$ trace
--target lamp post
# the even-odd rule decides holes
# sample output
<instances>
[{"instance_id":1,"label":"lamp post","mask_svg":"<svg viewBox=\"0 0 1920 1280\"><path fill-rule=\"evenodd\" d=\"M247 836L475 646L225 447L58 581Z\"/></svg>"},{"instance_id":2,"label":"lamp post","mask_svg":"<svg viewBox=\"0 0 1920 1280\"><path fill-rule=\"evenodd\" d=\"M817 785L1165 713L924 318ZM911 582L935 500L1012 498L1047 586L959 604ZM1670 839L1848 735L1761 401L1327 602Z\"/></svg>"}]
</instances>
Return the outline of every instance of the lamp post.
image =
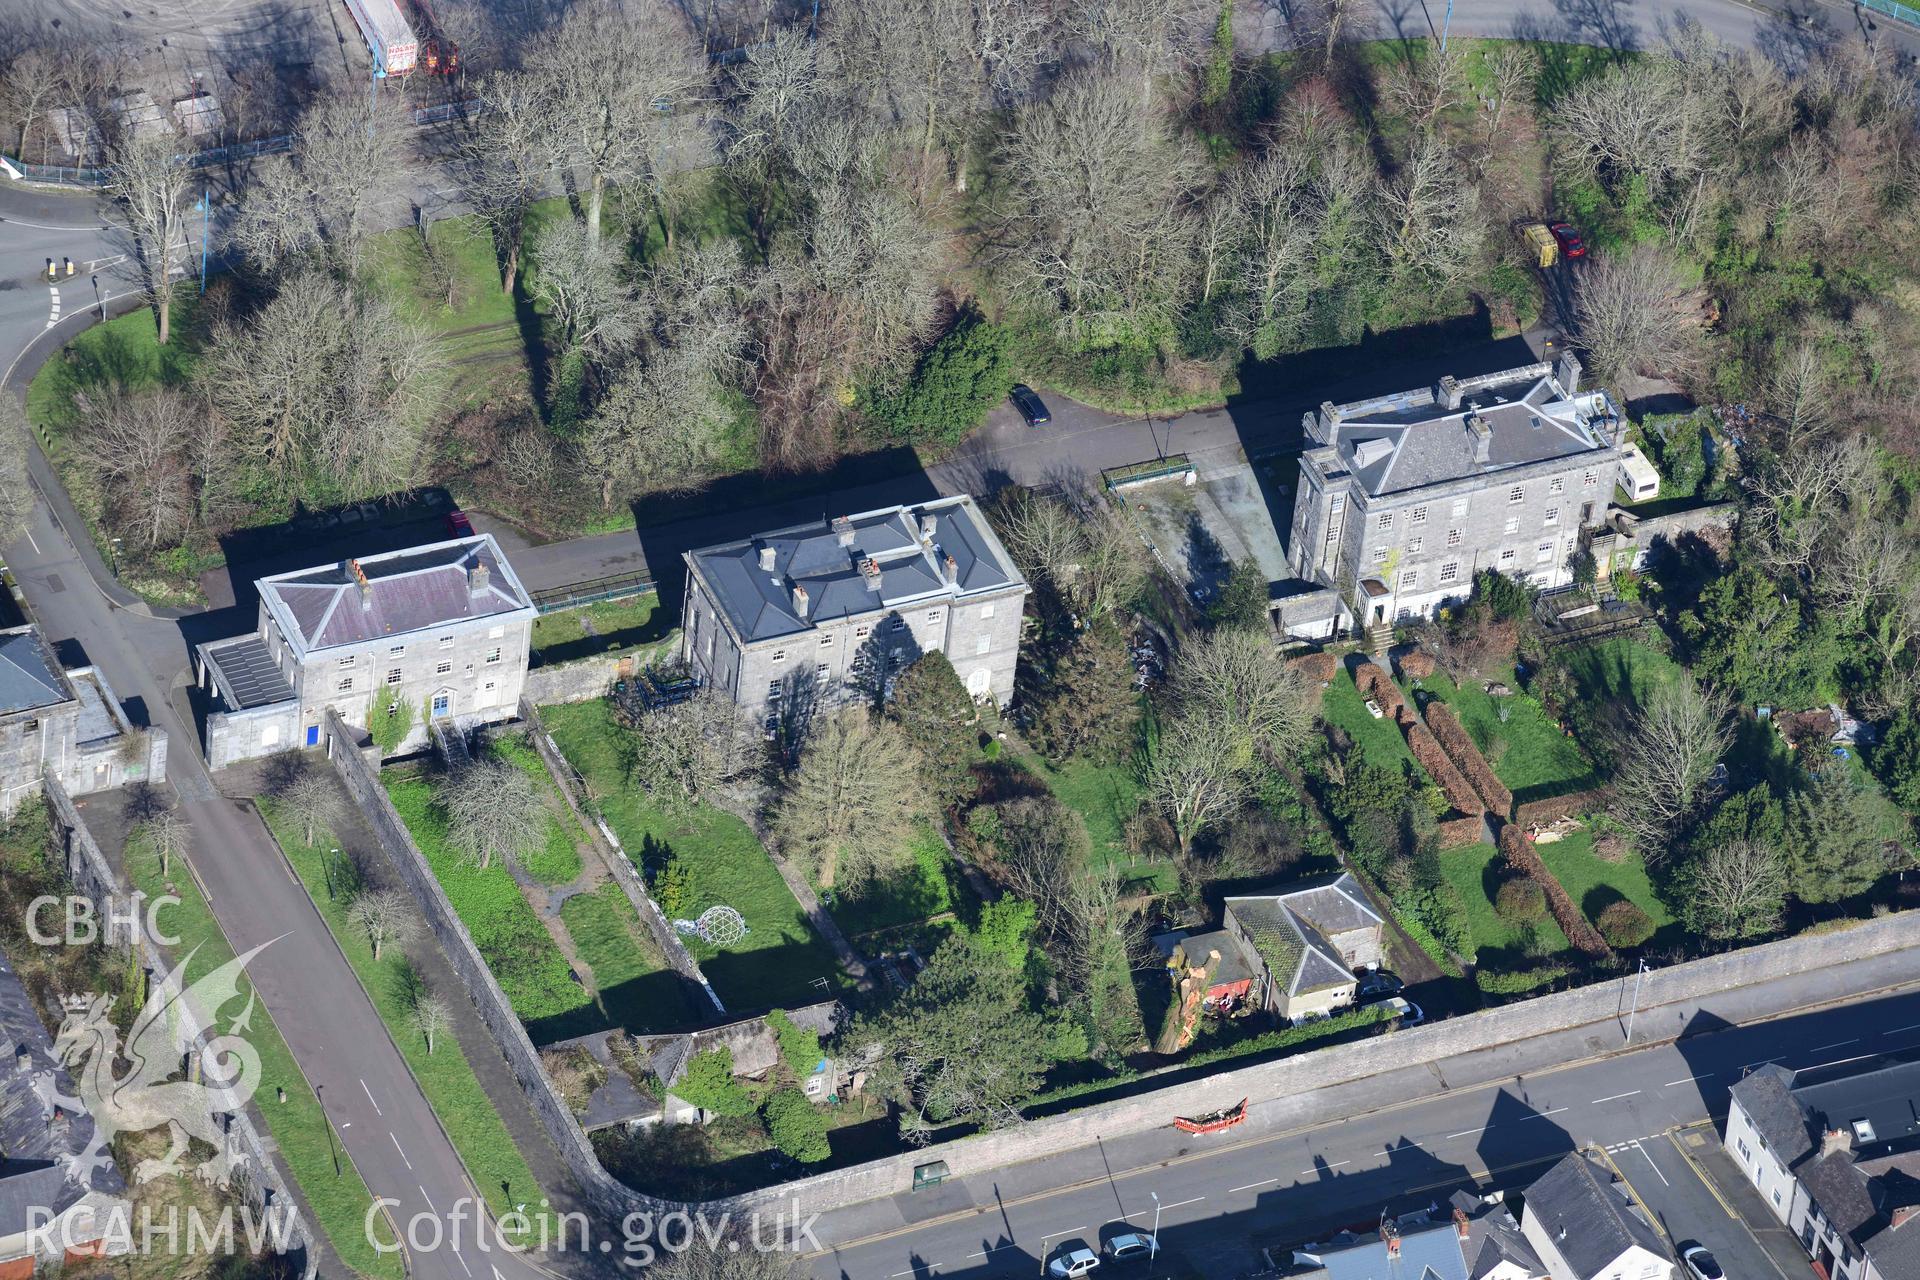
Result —
<instances>
[{"instance_id":1,"label":"lamp post","mask_svg":"<svg viewBox=\"0 0 1920 1280\"><path fill-rule=\"evenodd\" d=\"M1646 961L1642 959L1637 970L1633 1001L1626 1031L1626 1041L1630 1044L1632 1038L1634 1023L1637 1016L1637 1008L1642 986L1647 969Z\"/></svg>"},{"instance_id":2,"label":"lamp post","mask_svg":"<svg viewBox=\"0 0 1920 1280\"><path fill-rule=\"evenodd\" d=\"M210 189L203 186L203 195L196 207L203 214L202 261L199 293L204 295L208 273L209 249Z\"/></svg>"},{"instance_id":3,"label":"lamp post","mask_svg":"<svg viewBox=\"0 0 1920 1280\"><path fill-rule=\"evenodd\" d=\"M1161 1212L1161 1203L1156 1191L1150 1193L1155 1205L1154 1226L1150 1237L1149 1250L1149 1262L1151 1263L1157 1256L1158 1233L1159 1229Z\"/></svg>"},{"instance_id":4,"label":"lamp post","mask_svg":"<svg viewBox=\"0 0 1920 1280\"><path fill-rule=\"evenodd\" d=\"M315 1084L314 1088L316 1097L323 1115L323 1124L326 1129L329 1140L329 1146L337 1178L342 1176L342 1172L337 1148L335 1144L333 1128L325 1106L323 1093L324 1085Z\"/></svg>"}]
</instances>

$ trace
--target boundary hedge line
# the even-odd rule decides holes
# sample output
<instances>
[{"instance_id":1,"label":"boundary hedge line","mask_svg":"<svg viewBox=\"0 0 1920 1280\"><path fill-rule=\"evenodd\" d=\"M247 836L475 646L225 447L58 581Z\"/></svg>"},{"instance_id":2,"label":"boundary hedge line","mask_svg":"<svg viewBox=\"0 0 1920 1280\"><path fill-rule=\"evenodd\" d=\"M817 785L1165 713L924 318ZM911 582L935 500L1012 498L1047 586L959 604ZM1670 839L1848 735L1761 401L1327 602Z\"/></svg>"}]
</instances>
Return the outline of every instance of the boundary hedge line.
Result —
<instances>
[{"instance_id":1,"label":"boundary hedge line","mask_svg":"<svg viewBox=\"0 0 1920 1280\"><path fill-rule=\"evenodd\" d=\"M1611 957L1612 949L1587 919L1538 854L1531 839L1518 825L1509 823L1500 831L1498 848L1509 868L1539 884L1546 896L1549 910L1574 949L1596 958Z\"/></svg>"},{"instance_id":2,"label":"boundary hedge line","mask_svg":"<svg viewBox=\"0 0 1920 1280\"><path fill-rule=\"evenodd\" d=\"M1504 819L1511 814L1513 807L1512 793L1495 775L1463 727L1447 705L1436 698L1429 701L1424 712L1427 726L1459 770L1472 785L1489 811Z\"/></svg>"}]
</instances>

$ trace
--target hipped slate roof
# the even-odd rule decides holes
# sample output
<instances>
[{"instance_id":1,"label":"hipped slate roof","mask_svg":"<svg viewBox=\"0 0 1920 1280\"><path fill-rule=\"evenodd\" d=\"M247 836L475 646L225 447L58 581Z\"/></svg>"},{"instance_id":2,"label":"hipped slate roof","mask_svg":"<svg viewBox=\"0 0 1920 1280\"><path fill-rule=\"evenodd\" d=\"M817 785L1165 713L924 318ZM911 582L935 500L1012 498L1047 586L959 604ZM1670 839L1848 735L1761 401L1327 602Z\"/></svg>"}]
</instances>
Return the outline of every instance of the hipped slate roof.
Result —
<instances>
[{"instance_id":1,"label":"hipped slate roof","mask_svg":"<svg viewBox=\"0 0 1920 1280\"><path fill-rule=\"evenodd\" d=\"M296 650L309 651L429 630L452 623L533 611L531 602L490 533L262 578L256 584L263 600ZM470 588L470 575L477 566L486 570L486 587L476 592Z\"/></svg>"},{"instance_id":2,"label":"hipped slate roof","mask_svg":"<svg viewBox=\"0 0 1920 1280\"><path fill-rule=\"evenodd\" d=\"M72 698L61 676L57 664L35 627L27 626L0 632L0 715L56 704Z\"/></svg>"},{"instance_id":3,"label":"hipped slate roof","mask_svg":"<svg viewBox=\"0 0 1920 1280\"><path fill-rule=\"evenodd\" d=\"M903 505L835 519L827 518L684 554L686 561L707 587L709 596L744 643L750 643L805 631L815 625L929 600L952 599L1024 585L1024 579L969 495L961 495L909 506ZM808 597L805 617L796 610L793 587L803 587ZM933 538L921 538L922 518L933 520ZM761 550L772 550L772 568L761 568ZM954 560L953 581L947 582L945 560ZM868 561L879 571L873 579L861 569Z\"/></svg>"},{"instance_id":4,"label":"hipped slate roof","mask_svg":"<svg viewBox=\"0 0 1920 1280\"><path fill-rule=\"evenodd\" d=\"M1382 918L1367 904L1364 891L1350 874L1344 872L1299 883L1277 893L1229 897L1224 906L1249 934L1275 982L1283 984L1290 996L1338 986L1355 979L1328 938L1335 934L1381 926Z\"/></svg>"},{"instance_id":5,"label":"hipped slate roof","mask_svg":"<svg viewBox=\"0 0 1920 1280\"><path fill-rule=\"evenodd\" d=\"M1397 1249L1376 1233L1300 1251L1319 1260L1319 1269L1295 1276L1295 1280L1468 1280L1469 1273L1456 1226L1451 1222L1418 1222L1419 1215L1406 1215L1392 1229L1398 1237Z\"/></svg>"},{"instance_id":6,"label":"hipped slate roof","mask_svg":"<svg viewBox=\"0 0 1920 1280\"><path fill-rule=\"evenodd\" d=\"M1624 1188L1616 1184L1611 1174L1581 1153L1565 1156L1526 1190L1526 1213L1538 1217L1576 1276L1591 1277L1599 1275L1629 1248L1637 1246L1660 1258L1668 1255L1658 1232L1633 1203Z\"/></svg>"},{"instance_id":7,"label":"hipped slate roof","mask_svg":"<svg viewBox=\"0 0 1920 1280\"><path fill-rule=\"evenodd\" d=\"M1463 1190L1454 1193L1449 1202L1455 1211L1468 1216L1468 1238L1463 1248L1471 1280L1488 1275L1503 1263L1510 1263L1521 1268L1531 1277L1546 1277L1549 1273L1506 1206L1488 1207L1472 1194Z\"/></svg>"},{"instance_id":8,"label":"hipped slate roof","mask_svg":"<svg viewBox=\"0 0 1920 1280\"><path fill-rule=\"evenodd\" d=\"M1597 392L1566 395L1553 375L1541 366L1474 382L1457 409L1449 409L1429 388L1336 407L1338 421L1329 429L1319 427L1318 443L1331 449L1339 465L1350 471L1368 494L1377 496L1604 449L1609 441L1592 423ZM1475 461L1475 441L1467 420L1476 413L1489 432L1487 461Z\"/></svg>"}]
</instances>

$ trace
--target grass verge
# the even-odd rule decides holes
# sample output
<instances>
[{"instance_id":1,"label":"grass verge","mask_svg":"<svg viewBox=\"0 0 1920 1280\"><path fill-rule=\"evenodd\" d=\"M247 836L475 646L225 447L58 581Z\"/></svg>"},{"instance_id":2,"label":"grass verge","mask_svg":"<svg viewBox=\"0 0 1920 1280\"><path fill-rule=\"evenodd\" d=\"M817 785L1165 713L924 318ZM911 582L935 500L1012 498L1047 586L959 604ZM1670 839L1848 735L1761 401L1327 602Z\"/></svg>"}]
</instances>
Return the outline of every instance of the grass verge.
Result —
<instances>
[{"instance_id":1,"label":"grass verge","mask_svg":"<svg viewBox=\"0 0 1920 1280\"><path fill-rule=\"evenodd\" d=\"M337 1141L310 1086L279 1033L271 1011L257 1006L248 1037L261 1058L262 1072L256 1098L287 1168L298 1184L322 1232L344 1264L363 1275L388 1280L400 1280L403 1271L399 1255L376 1253L363 1226L374 1199L349 1158L342 1151L336 1171ZM135 841L127 847L127 872L132 885L154 899L169 892L178 898L167 925L180 940L173 949L176 961L191 954L185 978L190 982L233 959L234 953L194 879L183 866L171 867L172 877L162 875L158 857ZM283 1088L286 1102L276 1100Z\"/></svg>"},{"instance_id":2,"label":"grass verge","mask_svg":"<svg viewBox=\"0 0 1920 1280\"><path fill-rule=\"evenodd\" d=\"M281 821L268 800L258 802L263 816L384 1023L468 1171L495 1214L507 1213L515 1203L531 1201L540 1186L475 1074L464 1049L451 1034L443 1034L430 1049L412 1019L419 979L402 952L389 947L378 961L364 932L354 927L349 918L350 898L336 891L340 878L329 874L328 850L302 842L294 825ZM441 999L464 999L462 992L443 992ZM501 1185L512 1187L511 1200Z\"/></svg>"}]
</instances>

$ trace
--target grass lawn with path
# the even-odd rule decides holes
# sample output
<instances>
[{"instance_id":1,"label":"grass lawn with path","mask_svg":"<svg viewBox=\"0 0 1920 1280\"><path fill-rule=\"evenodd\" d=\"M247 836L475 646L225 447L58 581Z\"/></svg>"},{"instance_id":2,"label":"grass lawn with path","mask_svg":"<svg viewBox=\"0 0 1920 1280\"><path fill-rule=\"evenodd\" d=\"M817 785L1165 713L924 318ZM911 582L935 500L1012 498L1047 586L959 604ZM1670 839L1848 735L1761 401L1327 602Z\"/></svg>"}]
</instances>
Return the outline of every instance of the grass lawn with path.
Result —
<instances>
[{"instance_id":1,"label":"grass lawn with path","mask_svg":"<svg viewBox=\"0 0 1920 1280\"><path fill-rule=\"evenodd\" d=\"M1325 722L1343 731L1371 764L1381 767L1392 767L1398 762L1404 762L1424 786L1427 777L1412 754L1398 725L1387 714L1376 718L1365 708L1365 701L1347 668L1343 665L1323 691L1320 715Z\"/></svg>"},{"instance_id":2,"label":"grass lawn with path","mask_svg":"<svg viewBox=\"0 0 1920 1280\"><path fill-rule=\"evenodd\" d=\"M336 1175L336 1141L317 1098L278 1031L271 1010L258 1005L247 1038L258 1053L262 1069L255 1100L288 1171L297 1182L323 1234L346 1265L365 1276L400 1280L403 1266L397 1253L379 1254L367 1238L366 1221L374 1199L349 1158L342 1158ZM127 879L151 900L170 893L178 900L166 917L166 926L180 940L169 949L176 963L192 955L184 979L189 983L233 959L235 955L184 859L177 859L163 876L158 858L137 840L128 845L125 855ZM276 1101L278 1088L286 1090L286 1102Z\"/></svg>"},{"instance_id":3,"label":"grass lawn with path","mask_svg":"<svg viewBox=\"0 0 1920 1280\"><path fill-rule=\"evenodd\" d=\"M711 1004L703 999L699 1008L691 1007L687 983L658 956L658 949L619 885L609 879L594 890L568 896L559 914L583 961L590 967L607 1020L635 1033L665 1032L711 1014Z\"/></svg>"},{"instance_id":4,"label":"grass lawn with path","mask_svg":"<svg viewBox=\"0 0 1920 1280\"><path fill-rule=\"evenodd\" d=\"M845 985L834 952L814 931L754 832L742 819L708 805L669 814L628 781L620 761L622 737L629 732L615 722L606 699L542 707L540 715L566 759L585 778L594 803L634 860L649 870L671 854L684 860L692 875L691 915L721 903L741 912L749 931L739 942L720 948L692 938L687 944L723 1001L731 1010L809 1004ZM827 979L826 993L814 981Z\"/></svg>"},{"instance_id":5,"label":"grass lawn with path","mask_svg":"<svg viewBox=\"0 0 1920 1280\"><path fill-rule=\"evenodd\" d=\"M945 843L929 823L918 823L910 845L912 862L890 876L877 877L857 890L837 892L830 910L842 930L850 936L917 923L954 909L957 876L950 878L951 858Z\"/></svg>"},{"instance_id":6,"label":"grass lawn with path","mask_svg":"<svg viewBox=\"0 0 1920 1280\"><path fill-rule=\"evenodd\" d=\"M350 921L351 897L341 892L339 868L329 868L330 848L303 843L298 825L281 819L270 801L259 801L261 812L388 1030L467 1169L497 1215L511 1211L514 1202L530 1201L538 1182L469 1064L465 1049L449 1034L443 1034L430 1049L414 1024L412 1013L418 980L401 949L389 945L377 961L367 935ZM463 991L435 992L442 1000L465 999ZM500 1189L503 1183L518 1190L511 1202ZM497 1053L492 1043L476 1046L477 1051Z\"/></svg>"},{"instance_id":7,"label":"grass lawn with path","mask_svg":"<svg viewBox=\"0 0 1920 1280\"><path fill-rule=\"evenodd\" d=\"M1477 843L1440 852L1439 857L1443 874L1464 901L1471 945L1477 962L1503 968L1520 967L1529 962L1522 957L1523 930L1502 918L1494 909L1494 895L1504 877L1504 865L1495 846ZM1566 937L1549 916L1536 925L1538 941L1545 956L1567 950Z\"/></svg>"},{"instance_id":8,"label":"grass lawn with path","mask_svg":"<svg viewBox=\"0 0 1920 1280\"><path fill-rule=\"evenodd\" d=\"M1440 672L1420 682L1423 690L1446 701L1490 764L1499 780L1513 792L1517 804L1597 786L1599 779L1577 742L1562 730L1534 697L1520 691L1509 670L1500 681L1516 691L1501 697L1490 696L1477 681L1458 686Z\"/></svg>"}]
</instances>

